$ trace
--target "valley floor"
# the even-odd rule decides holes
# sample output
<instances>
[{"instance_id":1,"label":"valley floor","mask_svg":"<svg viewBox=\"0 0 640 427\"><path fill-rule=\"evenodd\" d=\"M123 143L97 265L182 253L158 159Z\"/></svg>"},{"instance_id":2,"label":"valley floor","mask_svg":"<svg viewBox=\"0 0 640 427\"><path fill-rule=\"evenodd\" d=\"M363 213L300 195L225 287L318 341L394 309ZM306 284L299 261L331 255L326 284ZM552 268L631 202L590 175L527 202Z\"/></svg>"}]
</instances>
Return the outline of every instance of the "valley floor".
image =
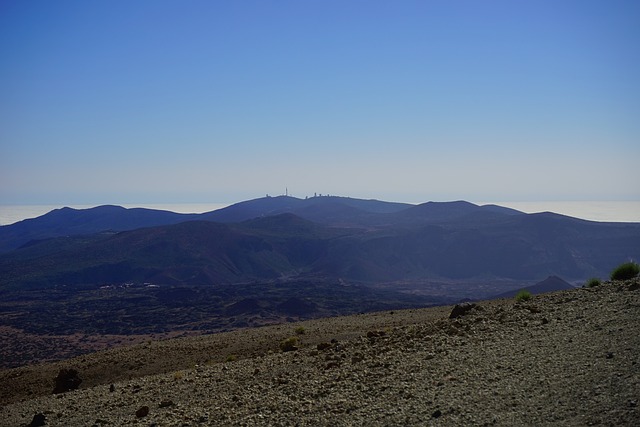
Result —
<instances>
[{"instance_id":1,"label":"valley floor","mask_svg":"<svg viewBox=\"0 0 640 427\"><path fill-rule=\"evenodd\" d=\"M626 282L605 283L600 286L535 296L528 301L503 300L481 303L462 317L448 319L450 308L398 311L303 322L304 332L296 335L292 324L234 332L229 334L159 342L85 356L60 363L0 371L3 386L23 392L32 383L32 398L4 393L0 413L0 426L28 425L36 414L43 414L50 426L129 425L314 425L555 425L640 425L640 315L640 280ZM42 390L52 390L56 368L77 367L86 388L58 395L43 395ZM205 348L217 349L212 361L182 368L188 350L201 355ZM277 352L277 344L289 334L301 339L298 351ZM135 375L158 358L165 366L154 375ZM125 365L138 367L127 378L122 373ZM228 354L226 363L214 360L221 355L221 345Z\"/></svg>"}]
</instances>

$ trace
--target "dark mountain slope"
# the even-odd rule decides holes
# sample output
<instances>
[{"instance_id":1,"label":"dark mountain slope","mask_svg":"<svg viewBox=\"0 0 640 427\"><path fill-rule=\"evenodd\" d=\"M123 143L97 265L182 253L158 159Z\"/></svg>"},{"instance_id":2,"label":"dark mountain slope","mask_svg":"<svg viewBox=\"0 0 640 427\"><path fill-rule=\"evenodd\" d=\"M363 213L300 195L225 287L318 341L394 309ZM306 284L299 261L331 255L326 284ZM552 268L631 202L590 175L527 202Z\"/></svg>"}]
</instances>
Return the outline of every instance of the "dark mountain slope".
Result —
<instances>
[{"instance_id":1,"label":"dark mountain slope","mask_svg":"<svg viewBox=\"0 0 640 427\"><path fill-rule=\"evenodd\" d=\"M256 199L240 203L215 211L203 214L201 219L219 222L239 222L259 217L290 213L306 219L327 224L360 224L363 219L378 215L398 212L413 206L408 204L387 202L375 200L366 200L332 196L316 197L305 199L301 199L285 196L276 196Z\"/></svg>"},{"instance_id":2,"label":"dark mountain slope","mask_svg":"<svg viewBox=\"0 0 640 427\"><path fill-rule=\"evenodd\" d=\"M0 257L0 284L43 286L50 284L143 281L172 284L202 284L233 283L309 274L319 277L376 283L410 280L448 279L458 281L500 278L523 281L534 281L554 274L572 280L582 280L594 276L605 277L612 268L624 260L640 258L640 224L597 223L551 214L488 215L481 209L477 217L467 213L458 218L431 224L367 229L330 227L308 221L291 214L259 218L237 224L223 224L201 221L136 230L112 235L55 239L34 244Z\"/></svg>"},{"instance_id":3,"label":"dark mountain slope","mask_svg":"<svg viewBox=\"0 0 640 427\"><path fill-rule=\"evenodd\" d=\"M328 225L351 226L361 226L366 223L368 218L377 217L381 214L375 213L367 212L355 207L335 201L327 201L322 203L312 204L308 204L293 211L294 214L306 219L319 223Z\"/></svg>"},{"instance_id":4,"label":"dark mountain slope","mask_svg":"<svg viewBox=\"0 0 640 427\"><path fill-rule=\"evenodd\" d=\"M522 214L518 211L493 205L479 206L465 201L447 202L428 202L417 206L403 203L393 203L374 200L365 200L331 196L317 197L302 200L284 196L250 200L202 215L201 219L227 223L284 213L289 213L312 221L329 225L371 227L401 226L454 221L459 219L494 218L503 219L508 216Z\"/></svg>"},{"instance_id":5,"label":"dark mountain slope","mask_svg":"<svg viewBox=\"0 0 640 427\"><path fill-rule=\"evenodd\" d=\"M5 253L33 241L57 237L93 234L108 231L115 232L133 230L139 228L174 224L187 221L202 220L226 223L237 223L253 219L288 213L316 222L328 225L352 227L380 227L421 224L457 220L466 216L467 220L474 221L486 216L482 221L492 219L501 220L505 217L520 212L496 206L479 206L466 202L431 202L417 206L373 200L365 200L342 197L315 197L305 200L284 196L261 198L238 203L222 209L202 214L181 214L165 211L138 208L128 209L117 206L103 206L80 210L69 208L57 209L37 218L25 220L18 223L0 227L0 253Z\"/></svg>"},{"instance_id":6,"label":"dark mountain slope","mask_svg":"<svg viewBox=\"0 0 640 427\"><path fill-rule=\"evenodd\" d=\"M334 242L327 257L315 265L322 271L328 271L354 279L373 281L422 280L426 278L444 278L462 280L477 278L507 278L524 281L538 280L551 275L558 275L571 279L582 280L592 276L605 277L614 266L627 259L637 259L640 255L640 224L595 223L552 214L521 214L497 220L492 216L488 222L466 215L459 220L424 226L390 228L363 233L356 239L344 239Z\"/></svg>"},{"instance_id":7,"label":"dark mountain slope","mask_svg":"<svg viewBox=\"0 0 640 427\"><path fill-rule=\"evenodd\" d=\"M468 220L487 219L492 218L505 219L510 216L523 215L523 213L519 211L494 205L479 206L469 202L463 201L455 201L453 202L429 202L421 204L387 216L387 221L394 224L414 224L437 223L449 222L461 220L468 221Z\"/></svg>"},{"instance_id":8,"label":"dark mountain slope","mask_svg":"<svg viewBox=\"0 0 640 427\"><path fill-rule=\"evenodd\" d=\"M538 256L540 262L546 262L554 266L554 270L549 272L549 276L554 274L568 278L585 278L593 276L606 277L612 267L627 259L637 259L640 254L640 223L602 223L583 220L553 213L546 212L513 217L505 224L492 230L503 235L509 234L514 235L527 236ZM567 274L570 269L591 270L583 276L576 277L572 274ZM536 264L531 263L531 267L535 268ZM545 242L544 247L538 242Z\"/></svg>"},{"instance_id":9,"label":"dark mountain slope","mask_svg":"<svg viewBox=\"0 0 640 427\"><path fill-rule=\"evenodd\" d=\"M0 253L8 252L32 241L57 237L92 234L107 231L126 231L140 228L174 224L187 221L202 220L226 223L237 223L252 219L287 213L291 213L303 218L326 224L355 224L368 223L367 219L373 216L399 211L413 205L372 200L364 200L341 197L316 197L304 200L285 196L261 198L238 203L222 209L202 214L181 214L165 211L138 208L128 209L117 206L102 206L80 210L69 208L57 209L37 218L25 220L17 223L0 227Z\"/></svg>"},{"instance_id":10,"label":"dark mountain slope","mask_svg":"<svg viewBox=\"0 0 640 427\"><path fill-rule=\"evenodd\" d=\"M204 220L224 223L235 222L240 222L265 216L269 216L281 213L290 212L302 205L303 200L292 197L284 196L278 196L276 197L266 197L240 202L224 208L210 212L201 214L200 220Z\"/></svg>"},{"instance_id":11,"label":"dark mountain slope","mask_svg":"<svg viewBox=\"0 0 640 427\"><path fill-rule=\"evenodd\" d=\"M413 205L405 203L389 202L372 199L360 199L345 197L330 196L326 197L316 197L304 200L307 205L319 205L325 203L337 203L371 213L390 213L402 211L413 206Z\"/></svg>"},{"instance_id":12,"label":"dark mountain slope","mask_svg":"<svg viewBox=\"0 0 640 427\"><path fill-rule=\"evenodd\" d=\"M524 290L528 291L532 294L538 294L558 291L575 289L573 286L561 278L556 276L549 276L549 277L540 282L530 286L513 290L496 295L494 298L510 298L516 296L520 291Z\"/></svg>"},{"instance_id":13,"label":"dark mountain slope","mask_svg":"<svg viewBox=\"0 0 640 427\"><path fill-rule=\"evenodd\" d=\"M0 259L1 284L19 283L36 285L121 283L130 281L193 284L231 283L252 280L268 280L289 274L300 273L325 252L325 244L313 224L293 216L269 218L268 224L253 222L239 227L205 221L191 221L169 226L148 228L124 232L101 238L61 238L49 240L10 253ZM289 235L278 233L272 224L277 223L289 231ZM60 242L60 251L48 250Z\"/></svg>"},{"instance_id":14,"label":"dark mountain slope","mask_svg":"<svg viewBox=\"0 0 640 427\"><path fill-rule=\"evenodd\" d=\"M128 209L118 206L106 205L88 209L74 209L66 207L54 210L40 217L24 220L17 223L0 227L0 253L7 252L23 245L33 240L72 235L92 234L109 230L120 231L133 230L139 228L173 224L190 220L196 219L198 215L190 214L180 214L167 211L138 208Z\"/></svg>"}]
</instances>

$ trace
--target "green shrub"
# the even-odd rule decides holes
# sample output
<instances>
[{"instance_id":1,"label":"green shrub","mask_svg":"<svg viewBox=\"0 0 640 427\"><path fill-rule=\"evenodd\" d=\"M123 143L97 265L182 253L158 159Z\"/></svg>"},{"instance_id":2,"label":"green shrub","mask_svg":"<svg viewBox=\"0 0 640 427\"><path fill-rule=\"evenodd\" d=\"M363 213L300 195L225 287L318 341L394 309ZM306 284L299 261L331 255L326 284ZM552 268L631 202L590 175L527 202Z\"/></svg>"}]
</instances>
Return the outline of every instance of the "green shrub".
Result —
<instances>
[{"instance_id":1,"label":"green shrub","mask_svg":"<svg viewBox=\"0 0 640 427\"><path fill-rule=\"evenodd\" d=\"M612 271L610 277L612 281L626 280L631 279L639 275L640 271L640 267L637 263L633 262L628 262L621 264Z\"/></svg>"},{"instance_id":2,"label":"green shrub","mask_svg":"<svg viewBox=\"0 0 640 427\"><path fill-rule=\"evenodd\" d=\"M305 328L302 326L300 326L296 328L295 331L296 334L301 335L305 334Z\"/></svg>"},{"instance_id":3,"label":"green shrub","mask_svg":"<svg viewBox=\"0 0 640 427\"><path fill-rule=\"evenodd\" d=\"M298 349L297 345L298 343L298 338L296 337L291 337L284 340L280 343L280 348L283 352L294 351Z\"/></svg>"},{"instance_id":4,"label":"green shrub","mask_svg":"<svg viewBox=\"0 0 640 427\"><path fill-rule=\"evenodd\" d=\"M523 289L524 290L520 290L515 297L517 302L527 301L532 298L532 295L530 291Z\"/></svg>"},{"instance_id":5,"label":"green shrub","mask_svg":"<svg viewBox=\"0 0 640 427\"><path fill-rule=\"evenodd\" d=\"M589 288L595 287L601 285L601 280L598 278L592 277L594 278L591 278L587 281L585 286Z\"/></svg>"},{"instance_id":6,"label":"green shrub","mask_svg":"<svg viewBox=\"0 0 640 427\"><path fill-rule=\"evenodd\" d=\"M226 361L227 362L232 362L237 360L237 356L233 354L231 354L227 356Z\"/></svg>"}]
</instances>

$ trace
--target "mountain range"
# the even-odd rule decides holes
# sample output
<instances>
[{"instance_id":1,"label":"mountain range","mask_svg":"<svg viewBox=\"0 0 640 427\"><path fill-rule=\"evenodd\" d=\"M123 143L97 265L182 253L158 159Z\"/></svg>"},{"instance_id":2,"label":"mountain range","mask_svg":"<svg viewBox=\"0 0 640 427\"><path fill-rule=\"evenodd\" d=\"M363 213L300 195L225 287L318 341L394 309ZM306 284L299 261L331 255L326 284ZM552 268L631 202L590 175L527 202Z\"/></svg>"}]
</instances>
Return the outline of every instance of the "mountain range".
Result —
<instances>
[{"instance_id":1,"label":"mountain range","mask_svg":"<svg viewBox=\"0 0 640 427\"><path fill-rule=\"evenodd\" d=\"M551 275L560 276L567 280L582 280L594 276L605 277L614 266L627 260L640 258L640 224L593 222L551 213L528 214L495 205L480 206L467 202L429 202L418 205L328 196L305 199L280 196L250 200L204 214L181 214L165 211L104 206L81 210L62 208L39 217L0 227L0 287L39 287L134 282L195 285L214 285L288 279L299 277L318 277L367 283L414 282L441 280L457 282L505 279L533 283Z\"/></svg>"},{"instance_id":2,"label":"mountain range","mask_svg":"<svg viewBox=\"0 0 640 427\"><path fill-rule=\"evenodd\" d=\"M98 349L189 334L208 334L316 318L424 307L509 296L509 291L531 286L531 292L560 290L591 277L605 277L619 263L640 257L640 223L598 223L550 213L527 214L499 206L480 206L462 201L414 205L337 197L294 198L283 196L250 200L204 214L178 214L173 212L105 206L81 210L66 208L54 210L40 217L0 227L0 329L0 367L18 366L39 361L64 359Z\"/></svg>"}]
</instances>

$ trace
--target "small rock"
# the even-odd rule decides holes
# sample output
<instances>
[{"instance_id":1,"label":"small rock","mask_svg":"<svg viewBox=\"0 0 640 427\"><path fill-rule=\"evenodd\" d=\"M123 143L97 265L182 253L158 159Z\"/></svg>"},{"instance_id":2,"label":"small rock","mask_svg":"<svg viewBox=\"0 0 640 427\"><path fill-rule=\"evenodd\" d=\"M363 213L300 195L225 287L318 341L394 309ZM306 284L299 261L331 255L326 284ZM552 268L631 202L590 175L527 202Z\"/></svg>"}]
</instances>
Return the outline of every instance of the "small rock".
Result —
<instances>
[{"instance_id":1,"label":"small rock","mask_svg":"<svg viewBox=\"0 0 640 427\"><path fill-rule=\"evenodd\" d=\"M325 342L321 343L320 342L317 346L317 350L319 351L323 351L327 349L332 347L332 344Z\"/></svg>"},{"instance_id":2,"label":"small rock","mask_svg":"<svg viewBox=\"0 0 640 427\"><path fill-rule=\"evenodd\" d=\"M441 417L442 413L440 410L437 410L432 413L432 418L437 418Z\"/></svg>"},{"instance_id":3,"label":"small rock","mask_svg":"<svg viewBox=\"0 0 640 427\"><path fill-rule=\"evenodd\" d=\"M363 361L364 360L364 356L360 353L356 353L351 359L352 363L358 363Z\"/></svg>"},{"instance_id":4,"label":"small rock","mask_svg":"<svg viewBox=\"0 0 640 427\"><path fill-rule=\"evenodd\" d=\"M36 427L45 426L46 424L46 416L42 413L37 413L39 414L35 414L30 424L29 423L29 427Z\"/></svg>"},{"instance_id":5,"label":"small rock","mask_svg":"<svg viewBox=\"0 0 640 427\"><path fill-rule=\"evenodd\" d=\"M612 352L607 352L606 357L608 359L612 359L614 357L614 353Z\"/></svg>"},{"instance_id":6,"label":"small rock","mask_svg":"<svg viewBox=\"0 0 640 427\"><path fill-rule=\"evenodd\" d=\"M276 383L280 385L284 385L289 383L289 379L286 378L281 376L281 377L276 378Z\"/></svg>"},{"instance_id":7,"label":"small rock","mask_svg":"<svg viewBox=\"0 0 640 427\"><path fill-rule=\"evenodd\" d=\"M55 379L55 386L52 394L57 394L67 392L78 388L82 381L77 370L73 369L61 369Z\"/></svg>"},{"instance_id":8,"label":"small rock","mask_svg":"<svg viewBox=\"0 0 640 427\"><path fill-rule=\"evenodd\" d=\"M159 408L163 408L173 406L174 404L175 403L171 400L164 400L160 402L159 407Z\"/></svg>"},{"instance_id":9,"label":"small rock","mask_svg":"<svg viewBox=\"0 0 640 427\"><path fill-rule=\"evenodd\" d=\"M455 305L450 314L449 317L451 319L457 318L465 315L471 310L476 307L476 304L472 303L461 303L463 304L459 304Z\"/></svg>"},{"instance_id":10,"label":"small rock","mask_svg":"<svg viewBox=\"0 0 640 427\"><path fill-rule=\"evenodd\" d=\"M135 414L137 418L141 418L146 417L149 413L149 407L147 406L142 406L137 410Z\"/></svg>"},{"instance_id":11,"label":"small rock","mask_svg":"<svg viewBox=\"0 0 640 427\"><path fill-rule=\"evenodd\" d=\"M538 306L532 305L530 305L525 307L530 313L535 314L540 313L541 311L541 310Z\"/></svg>"}]
</instances>

